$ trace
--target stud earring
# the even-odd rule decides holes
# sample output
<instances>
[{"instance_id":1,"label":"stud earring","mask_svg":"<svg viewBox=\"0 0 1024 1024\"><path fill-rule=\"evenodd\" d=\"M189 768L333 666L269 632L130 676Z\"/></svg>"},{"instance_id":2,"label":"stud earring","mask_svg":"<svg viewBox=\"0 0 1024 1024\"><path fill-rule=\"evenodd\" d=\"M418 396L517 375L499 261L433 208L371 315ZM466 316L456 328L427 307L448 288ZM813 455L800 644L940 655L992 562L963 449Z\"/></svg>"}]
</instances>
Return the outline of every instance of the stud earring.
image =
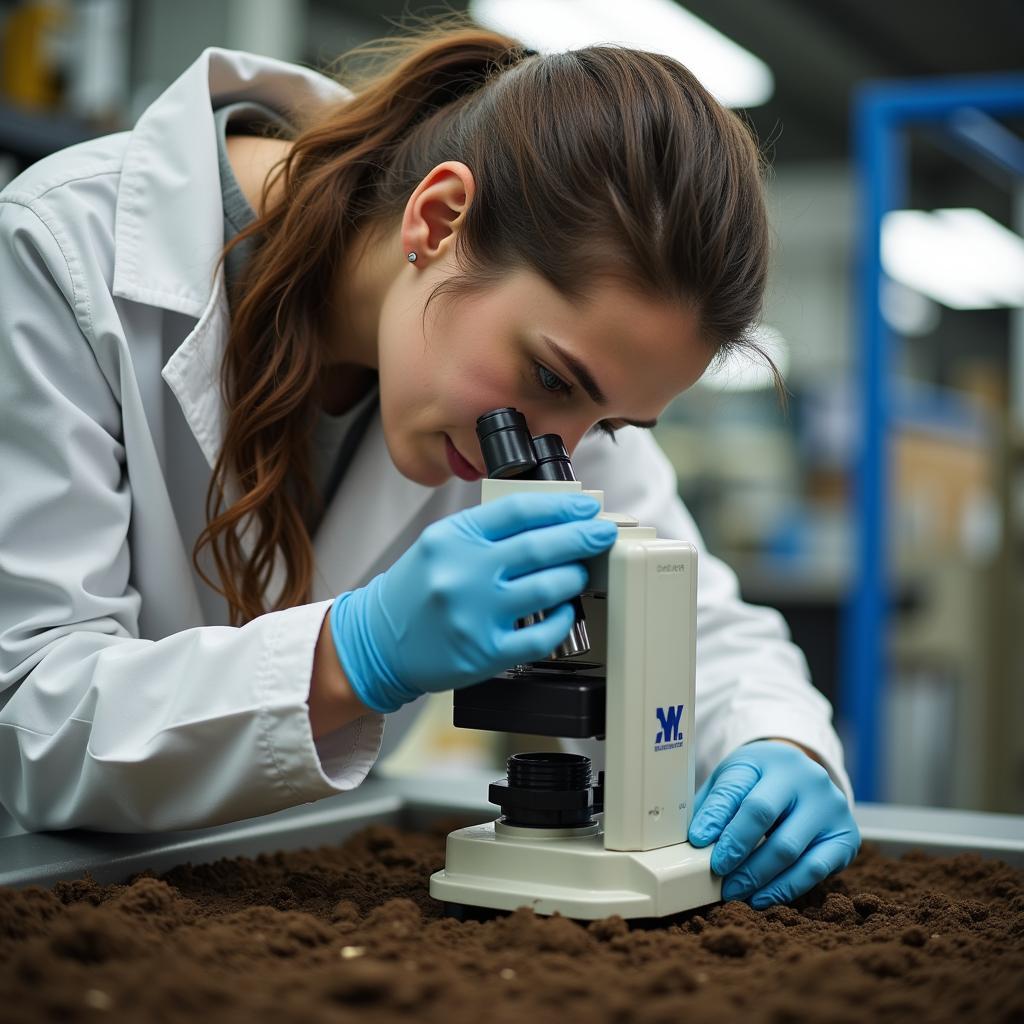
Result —
<instances>
[{"instance_id":1,"label":"stud earring","mask_svg":"<svg viewBox=\"0 0 1024 1024\"><path fill-rule=\"evenodd\" d=\"M410 263L414 263L417 259L417 255L415 251L409 253L407 258Z\"/></svg>"}]
</instances>

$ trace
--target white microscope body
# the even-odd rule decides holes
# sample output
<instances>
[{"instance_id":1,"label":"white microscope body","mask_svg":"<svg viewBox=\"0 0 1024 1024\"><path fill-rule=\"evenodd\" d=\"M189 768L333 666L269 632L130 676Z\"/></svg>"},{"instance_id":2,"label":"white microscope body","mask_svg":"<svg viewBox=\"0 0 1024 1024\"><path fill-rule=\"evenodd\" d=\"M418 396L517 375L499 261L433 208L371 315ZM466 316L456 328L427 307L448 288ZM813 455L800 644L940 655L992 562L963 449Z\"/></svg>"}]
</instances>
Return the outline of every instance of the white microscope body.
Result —
<instances>
[{"instance_id":1,"label":"white microscope body","mask_svg":"<svg viewBox=\"0 0 1024 1024\"><path fill-rule=\"evenodd\" d=\"M600 517L617 523L620 535L609 550L588 562L589 582L582 596L592 648L588 659L606 677L604 809L587 827L572 828L512 826L500 819L452 832L447 839L445 868L430 877L430 895L451 904L510 910L526 905L543 914L555 913L579 919L660 917L721 901L721 880L710 871L712 845L698 850L685 841L692 816L695 785L694 725L697 552L690 543L657 538L655 528L640 525L633 517L603 512L603 491L588 491L602 506ZM520 491L582 492L580 481L487 479L482 481L482 502Z\"/></svg>"}]
</instances>

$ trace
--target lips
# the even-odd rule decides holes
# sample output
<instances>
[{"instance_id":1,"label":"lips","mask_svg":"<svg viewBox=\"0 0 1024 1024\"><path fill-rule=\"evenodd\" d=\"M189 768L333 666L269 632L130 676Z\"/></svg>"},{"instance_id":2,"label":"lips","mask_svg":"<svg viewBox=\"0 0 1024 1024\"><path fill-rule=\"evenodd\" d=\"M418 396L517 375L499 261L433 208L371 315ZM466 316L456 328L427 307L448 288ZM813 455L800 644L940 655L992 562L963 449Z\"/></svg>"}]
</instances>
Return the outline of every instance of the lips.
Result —
<instances>
[{"instance_id":1,"label":"lips","mask_svg":"<svg viewBox=\"0 0 1024 1024\"><path fill-rule=\"evenodd\" d=\"M482 478L482 474L458 452L449 437L445 434L446 453L449 465L453 473L461 479L472 482Z\"/></svg>"}]
</instances>

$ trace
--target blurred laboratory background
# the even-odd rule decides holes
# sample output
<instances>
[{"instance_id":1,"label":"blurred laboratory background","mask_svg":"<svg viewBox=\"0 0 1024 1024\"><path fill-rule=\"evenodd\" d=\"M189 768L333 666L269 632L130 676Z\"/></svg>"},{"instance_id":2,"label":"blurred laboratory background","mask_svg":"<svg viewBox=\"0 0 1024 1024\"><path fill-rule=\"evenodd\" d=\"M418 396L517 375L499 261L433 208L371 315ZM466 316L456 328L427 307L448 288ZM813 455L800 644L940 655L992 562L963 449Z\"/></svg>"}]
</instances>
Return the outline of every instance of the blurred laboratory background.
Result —
<instances>
[{"instance_id":1,"label":"blurred laboratory background","mask_svg":"<svg viewBox=\"0 0 1024 1024\"><path fill-rule=\"evenodd\" d=\"M968 7L915 0L686 0L473 0L467 7L477 22L510 32L541 51L610 41L665 51L689 66L715 95L751 122L772 167L768 188L776 252L760 340L786 374L790 400L784 410L763 366L742 359L723 365L675 403L654 433L678 469L680 491L712 550L735 568L746 600L779 608L809 660L815 684L832 700L859 799L1024 813L1024 238L1024 7L1016 0L977 0ZM80 140L130 127L141 111L209 45L248 50L321 68L358 43L397 31L405 18L467 9L465 0L442 7L404 0L0 0L0 187L34 160ZM523 738L451 729L451 694L434 697L394 762L456 773L468 765L499 765Z\"/></svg>"}]
</instances>

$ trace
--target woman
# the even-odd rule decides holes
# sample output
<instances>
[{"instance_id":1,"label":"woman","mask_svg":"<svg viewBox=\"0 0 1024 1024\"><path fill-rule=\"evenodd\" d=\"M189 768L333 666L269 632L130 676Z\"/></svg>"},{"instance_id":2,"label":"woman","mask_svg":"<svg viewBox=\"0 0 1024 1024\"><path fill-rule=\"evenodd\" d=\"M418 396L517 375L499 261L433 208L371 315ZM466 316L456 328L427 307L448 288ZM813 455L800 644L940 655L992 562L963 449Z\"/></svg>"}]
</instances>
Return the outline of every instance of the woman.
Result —
<instances>
[{"instance_id":1,"label":"woman","mask_svg":"<svg viewBox=\"0 0 1024 1024\"><path fill-rule=\"evenodd\" d=\"M0 795L9 831L77 827L121 831L196 827L257 815L357 787L379 753L385 713L400 721L420 694L465 685L551 650L569 630L570 600L586 583L581 562L612 542L593 505L533 494L478 507L481 457L473 429L478 415L502 404L521 408L534 431L561 434L586 485L605 489L608 505L700 546L668 463L644 428L716 358L739 344L760 310L766 271L767 234L756 147L741 124L670 58L612 47L541 57L489 31L442 26L382 48L391 62L352 94L324 75L249 54L209 49L126 132L73 147L36 164L0 194L0 463L5 492L0 515ZM742 605L731 570L703 553L699 588L698 791L690 842L718 841L712 867L755 906L790 899L851 860L860 842L831 713L775 612ZM514 630L518 616L557 604L560 610L529 630Z\"/></svg>"}]
</instances>

